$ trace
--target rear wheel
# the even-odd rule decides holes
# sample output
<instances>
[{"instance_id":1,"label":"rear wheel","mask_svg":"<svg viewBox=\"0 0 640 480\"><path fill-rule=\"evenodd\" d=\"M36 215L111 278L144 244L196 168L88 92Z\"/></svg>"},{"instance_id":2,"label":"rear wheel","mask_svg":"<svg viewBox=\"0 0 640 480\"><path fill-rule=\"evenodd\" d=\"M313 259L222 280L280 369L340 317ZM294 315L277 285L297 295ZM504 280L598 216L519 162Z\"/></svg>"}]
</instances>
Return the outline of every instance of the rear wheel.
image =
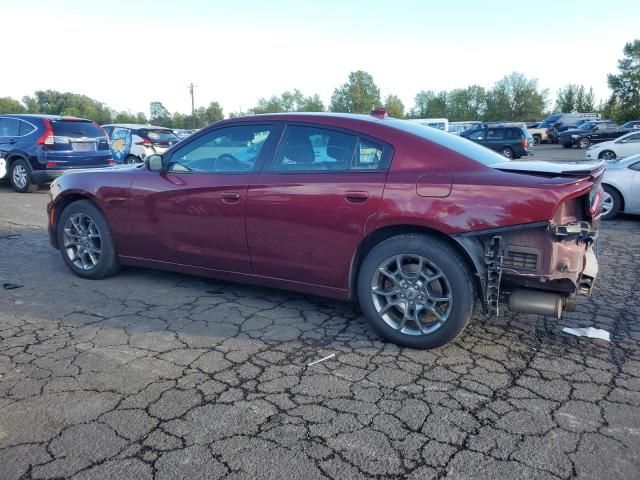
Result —
<instances>
[{"instance_id":1,"label":"rear wheel","mask_svg":"<svg viewBox=\"0 0 640 480\"><path fill-rule=\"evenodd\" d=\"M11 164L10 171L10 181L15 191L22 193L31 193L37 191L38 185L32 181L31 169L24 159L17 159Z\"/></svg>"},{"instance_id":2,"label":"rear wheel","mask_svg":"<svg viewBox=\"0 0 640 480\"><path fill-rule=\"evenodd\" d=\"M57 232L58 243L63 259L69 268L77 275L84 278L93 279L104 278L113 274L119 269L115 248L107 222L100 210L91 202L87 200L82 200L72 203L64 209L58 221Z\"/></svg>"},{"instance_id":3,"label":"rear wheel","mask_svg":"<svg viewBox=\"0 0 640 480\"><path fill-rule=\"evenodd\" d=\"M139 158L133 155L128 155L125 159L125 164L135 164L140 162Z\"/></svg>"},{"instance_id":4,"label":"rear wheel","mask_svg":"<svg viewBox=\"0 0 640 480\"><path fill-rule=\"evenodd\" d=\"M601 159L608 160L606 161L614 160L617 158L615 153L614 152L609 150L605 150L599 154L598 158Z\"/></svg>"},{"instance_id":5,"label":"rear wheel","mask_svg":"<svg viewBox=\"0 0 640 480\"><path fill-rule=\"evenodd\" d=\"M616 217L620 211L622 207L622 200L620 194L616 190L609 186L605 184L603 193L602 204L602 220L610 220Z\"/></svg>"},{"instance_id":6,"label":"rear wheel","mask_svg":"<svg viewBox=\"0 0 640 480\"><path fill-rule=\"evenodd\" d=\"M448 244L437 238L420 234L408 234L393 237L382 242L372 249L365 258L359 271L357 290L360 306L374 330L385 339L402 346L422 349L438 347L454 339L466 326L472 314L474 303L474 292L471 273L458 253Z\"/></svg>"},{"instance_id":7,"label":"rear wheel","mask_svg":"<svg viewBox=\"0 0 640 480\"><path fill-rule=\"evenodd\" d=\"M533 137L534 141L534 145L539 145L541 142L541 136L537 135L534 135Z\"/></svg>"},{"instance_id":8,"label":"rear wheel","mask_svg":"<svg viewBox=\"0 0 640 480\"><path fill-rule=\"evenodd\" d=\"M581 149L585 149L589 147L590 143L590 142L589 138L580 138L578 142L578 147Z\"/></svg>"},{"instance_id":9,"label":"rear wheel","mask_svg":"<svg viewBox=\"0 0 640 480\"><path fill-rule=\"evenodd\" d=\"M509 147L503 147L500 153L504 156L510 159L511 159L514 157L514 153L512 149Z\"/></svg>"}]
</instances>

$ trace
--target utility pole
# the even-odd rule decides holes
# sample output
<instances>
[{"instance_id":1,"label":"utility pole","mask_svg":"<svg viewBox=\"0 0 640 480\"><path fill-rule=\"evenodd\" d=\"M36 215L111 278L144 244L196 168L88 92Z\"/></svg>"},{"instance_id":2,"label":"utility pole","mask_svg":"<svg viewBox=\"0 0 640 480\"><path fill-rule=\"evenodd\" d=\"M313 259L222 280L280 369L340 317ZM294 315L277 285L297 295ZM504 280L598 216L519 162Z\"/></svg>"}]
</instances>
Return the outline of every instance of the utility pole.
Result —
<instances>
[{"instance_id":1,"label":"utility pole","mask_svg":"<svg viewBox=\"0 0 640 480\"><path fill-rule=\"evenodd\" d=\"M194 95L194 88L198 85L194 85L193 82L189 84L189 88L191 97L192 109L192 113L193 127L195 130L196 126L195 112Z\"/></svg>"}]
</instances>

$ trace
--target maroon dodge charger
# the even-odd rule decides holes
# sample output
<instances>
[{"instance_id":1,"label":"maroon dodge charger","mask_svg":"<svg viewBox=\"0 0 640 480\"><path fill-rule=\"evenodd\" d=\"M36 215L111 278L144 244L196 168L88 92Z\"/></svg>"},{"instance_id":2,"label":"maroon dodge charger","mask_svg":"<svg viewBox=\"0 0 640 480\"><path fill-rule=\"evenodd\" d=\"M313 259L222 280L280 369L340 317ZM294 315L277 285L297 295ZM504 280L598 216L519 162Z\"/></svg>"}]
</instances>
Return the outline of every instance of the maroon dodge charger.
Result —
<instances>
[{"instance_id":1,"label":"maroon dodge charger","mask_svg":"<svg viewBox=\"0 0 640 480\"><path fill-rule=\"evenodd\" d=\"M152 155L141 165L65 174L52 183L48 208L50 240L74 274L93 280L111 275L122 265L158 268L357 301L372 326L382 337L401 345L417 348L435 348L455 338L469 321L477 301L486 315L498 315L499 308L559 318L563 311L572 307L574 294L589 294L598 270L593 250L599 218L604 162L558 163L509 160L471 141L431 128L387 117L382 109L368 115L320 114L278 114L243 117L214 123L161 155Z\"/></svg>"}]
</instances>

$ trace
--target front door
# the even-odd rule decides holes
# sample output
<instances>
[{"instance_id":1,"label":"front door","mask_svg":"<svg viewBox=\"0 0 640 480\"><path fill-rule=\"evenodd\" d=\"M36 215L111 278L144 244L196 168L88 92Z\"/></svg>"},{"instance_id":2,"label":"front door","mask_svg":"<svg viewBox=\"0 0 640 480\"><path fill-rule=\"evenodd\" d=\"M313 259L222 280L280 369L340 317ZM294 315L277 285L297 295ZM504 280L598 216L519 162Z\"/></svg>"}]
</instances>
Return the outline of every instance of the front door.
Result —
<instances>
[{"instance_id":1,"label":"front door","mask_svg":"<svg viewBox=\"0 0 640 480\"><path fill-rule=\"evenodd\" d=\"M142 170L135 178L131 187L131 238L122 244L129 250L122 255L226 271L247 273L251 271L245 228L245 215L247 188L260 164L261 154L274 126L270 124L242 124L210 130L187 141L164 159L167 171L161 173Z\"/></svg>"},{"instance_id":2,"label":"front door","mask_svg":"<svg viewBox=\"0 0 640 480\"><path fill-rule=\"evenodd\" d=\"M375 140L361 137L354 133L309 125L289 125L286 129L275 157L260 175L256 176L249 188L247 204L247 233L253 271L260 275L347 290L349 272L353 255L366 232L374 227L380 207L384 184L392 153L391 147Z\"/></svg>"}]
</instances>

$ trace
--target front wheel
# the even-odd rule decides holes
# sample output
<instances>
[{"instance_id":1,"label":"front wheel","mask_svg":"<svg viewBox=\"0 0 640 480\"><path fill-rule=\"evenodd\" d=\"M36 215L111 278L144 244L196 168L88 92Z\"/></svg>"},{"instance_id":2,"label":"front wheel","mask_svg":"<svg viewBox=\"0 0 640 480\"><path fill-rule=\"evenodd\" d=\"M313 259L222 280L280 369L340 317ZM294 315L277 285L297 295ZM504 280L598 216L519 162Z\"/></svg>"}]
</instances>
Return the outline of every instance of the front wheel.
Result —
<instances>
[{"instance_id":1,"label":"front wheel","mask_svg":"<svg viewBox=\"0 0 640 480\"><path fill-rule=\"evenodd\" d=\"M81 200L72 203L64 209L58 221L57 230L58 243L63 259L72 272L81 277L91 279L101 279L116 273L119 268L114 243L105 218L99 209L91 202L87 200Z\"/></svg>"},{"instance_id":2,"label":"front wheel","mask_svg":"<svg viewBox=\"0 0 640 480\"><path fill-rule=\"evenodd\" d=\"M440 239L421 234L407 234L393 237L380 243L369 252L360 267L357 285L358 300L364 313L374 330L385 339L402 346L421 349L436 348L454 339L467 325L474 307L474 291L471 274L463 259L450 245Z\"/></svg>"},{"instance_id":3,"label":"front wheel","mask_svg":"<svg viewBox=\"0 0 640 480\"><path fill-rule=\"evenodd\" d=\"M609 150L605 150L599 154L598 158L601 159L608 161L614 160L617 158L615 152Z\"/></svg>"},{"instance_id":4,"label":"front wheel","mask_svg":"<svg viewBox=\"0 0 640 480\"><path fill-rule=\"evenodd\" d=\"M127 164L133 164L140 163L140 162L139 158L133 155L128 155L125 159L124 163Z\"/></svg>"},{"instance_id":5,"label":"front wheel","mask_svg":"<svg viewBox=\"0 0 640 480\"><path fill-rule=\"evenodd\" d=\"M534 145L539 145L541 142L541 136L537 135L534 135L533 137L534 141Z\"/></svg>"},{"instance_id":6,"label":"front wheel","mask_svg":"<svg viewBox=\"0 0 640 480\"><path fill-rule=\"evenodd\" d=\"M603 188L604 190L602 198L602 214L601 219L606 221L615 218L620 211L622 207L622 200L619 193L614 189L606 185Z\"/></svg>"}]
</instances>

